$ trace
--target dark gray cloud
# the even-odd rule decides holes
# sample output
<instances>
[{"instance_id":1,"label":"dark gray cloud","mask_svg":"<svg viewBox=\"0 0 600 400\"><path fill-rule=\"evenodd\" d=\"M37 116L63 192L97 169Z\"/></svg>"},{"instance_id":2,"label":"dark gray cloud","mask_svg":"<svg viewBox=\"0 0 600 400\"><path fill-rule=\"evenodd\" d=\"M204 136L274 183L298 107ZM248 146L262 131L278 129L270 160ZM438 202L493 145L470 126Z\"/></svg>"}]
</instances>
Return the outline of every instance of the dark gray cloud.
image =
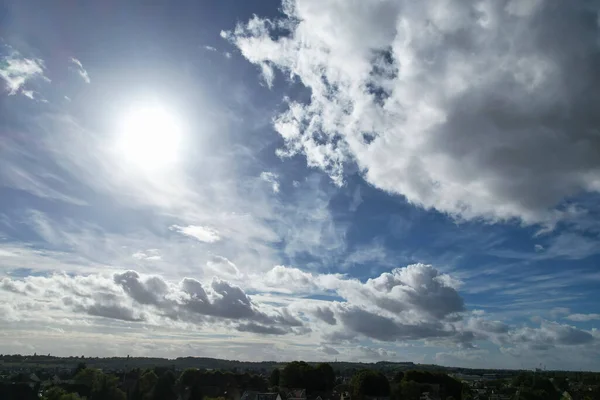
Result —
<instances>
[{"instance_id":1,"label":"dark gray cloud","mask_svg":"<svg viewBox=\"0 0 600 400\"><path fill-rule=\"evenodd\" d=\"M533 350L545 350L557 346L571 346L591 344L597 340L591 333L571 326L543 320L539 328L529 328L529 327L517 329L509 332L507 339L508 343L519 346L524 345Z\"/></svg>"},{"instance_id":2,"label":"dark gray cloud","mask_svg":"<svg viewBox=\"0 0 600 400\"><path fill-rule=\"evenodd\" d=\"M46 277L28 277L23 280L3 278L0 284L0 289L46 302L50 299L58 300L60 305L74 312L126 321L143 321L156 323L159 318L196 324L209 323L220 323L230 326L232 321L247 331L267 331L271 334L304 333L310 331L299 318L287 308L267 309L253 301L241 288L230 283L216 278L206 287L198 280L191 278L184 278L178 284L168 283L160 276L142 276L133 270L120 273L115 273L111 280L98 275L80 276L53 275Z\"/></svg>"},{"instance_id":3,"label":"dark gray cloud","mask_svg":"<svg viewBox=\"0 0 600 400\"><path fill-rule=\"evenodd\" d=\"M428 338L445 337L452 335L453 333L444 329L444 327L441 323L431 322L423 322L412 324L406 324L395 321L391 318L376 314L356 307L342 309L338 314L342 323L347 329L370 338L385 341L411 340Z\"/></svg>"},{"instance_id":4,"label":"dark gray cloud","mask_svg":"<svg viewBox=\"0 0 600 400\"><path fill-rule=\"evenodd\" d=\"M245 324L241 324L237 326L237 330L243 332L248 332L260 334L275 335L283 335L289 333L289 331L279 327L271 326L267 326L254 323L247 323Z\"/></svg>"},{"instance_id":5,"label":"dark gray cloud","mask_svg":"<svg viewBox=\"0 0 600 400\"><path fill-rule=\"evenodd\" d=\"M506 333L509 331L510 327L506 324L500 321L493 321L482 318L471 318L468 322L467 327L470 329L487 333L500 334Z\"/></svg>"},{"instance_id":6,"label":"dark gray cloud","mask_svg":"<svg viewBox=\"0 0 600 400\"><path fill-rule=\"evenodd\" d=\"M167 284L160 277L148 277L145 281L141 281L139 275L134 271L127 271L123 273L114 275L114 282L122 286L125 291L129 295L140 304L151 304L156 305L161 301L161 297L168 292Z\"/></svg>"},{"instance_id":7,"label":"dark gray cloud","mask_svg":"<svg viewBox=\"0 0 600 400\"><path fill-rule=\"evenodd\" d=\"M133 310L129 308L115 304L109 305L98 304L94 304L86 307L82 307L89 315L121 320L134 322L135 321L143 321L145 318L136 316Z\"/></svg>"},{"instance_id":8,"label":"dark gray cloud","mask_svg":"<svg viewBox=\"0 0 600 400\"><path fill-rule=\"evenodd\" d=\"M330 325L335 325L337 322L336 317L335 319L334 312L328 307L316 307L312 312L314 316L325 322Z\"/></svg>"}]
</instances>

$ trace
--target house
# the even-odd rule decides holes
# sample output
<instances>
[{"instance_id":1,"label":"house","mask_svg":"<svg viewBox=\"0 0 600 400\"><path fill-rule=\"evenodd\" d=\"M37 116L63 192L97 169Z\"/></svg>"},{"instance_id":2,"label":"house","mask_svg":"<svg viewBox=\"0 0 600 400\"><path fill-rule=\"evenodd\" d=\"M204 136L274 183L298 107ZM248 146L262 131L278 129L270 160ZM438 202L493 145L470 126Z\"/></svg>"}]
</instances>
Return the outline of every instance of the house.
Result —
<instances>
[{"instance_id":1,"label":"house","mask_svg":"<svg viewBox=\"0 0 600 400\"><path fill-rule=\"evenodd\" d=\"M287 400L306 400L307 396L306 395L306 390L304 389L292 389L287 392Z\"/></svg>"},{"instance_id":2,"label":"house","mask_svg":"<svg viewBox=\"0 0 600 400\"><path fill-rule=\"evenodd\" d=\"M564 391L562 395L561 400L572 400L572 396L566 391Z\"/></svg>"},{"instance_id":3,"label":"house","mask_svg":"<svg viewBox=\"0 0 600 400\"><path fill-rule=\"evenodd\" d=\"M245 391L240 400L282 400L282 399L280 394L275 392L267 393L262 393L254 391Z\"/></svg>"},{"instance_id":4,"label":"house","mask_svg":"<svg viewBox=\"0 0 600 400\"><path fill-rule=\"evenodd\" d=\"M440 397L430 392L423 392L420 397L420 400L440 400Z\"/></svg>"}]
</instances>

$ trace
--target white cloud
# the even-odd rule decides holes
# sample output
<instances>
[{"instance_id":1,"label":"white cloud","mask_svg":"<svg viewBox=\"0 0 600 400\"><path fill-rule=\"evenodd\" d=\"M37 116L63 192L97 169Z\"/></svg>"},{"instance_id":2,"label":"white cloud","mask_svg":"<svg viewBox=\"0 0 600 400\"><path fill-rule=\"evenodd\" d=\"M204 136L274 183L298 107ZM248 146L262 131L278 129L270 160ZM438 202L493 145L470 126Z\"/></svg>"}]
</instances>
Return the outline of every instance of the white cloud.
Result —
<instances>
[{"instance_id":1,"label":"white cloud","mask_svg":"<svg viewBox=\"0 0 600 400\"><path fill-rule=\"evenodd\" d=\"M363 354L366 358L379 360L382 359L388 359L393 358L397 356L397 352L387 350L382 348L372 348L364 346L359 346L358 348Z\"/></svg>"},{"instance_id":2,"label":"white cloud","mask_svg":"<svg viewBox=\"0 0 600 400\"><path fill-rule=\"evenodd\" d=\"M212 256L207 262L207 267L211 270L214 275L229 278L239 278L241 274L239 270L235 264L228 259L224 257L220 256Z\"/></svg>"},{"instance_id":3,"label":"white cloud","mask_svg":"<svg viewBox=\"0 0 600 400\"><path fill-rule=\"evenodd\" d=\"M132 257L138 260L142 260L155 261L163 259L160 255L159 251L156 249L149 249L145 251L139 251L133 254L132 253Z\"/></svg>"},{"instance_id":4,"label":"white cloud","mask_svg":"<svg viewBox=\"0 0 600 400\"><path fill-rule=\"evenodd\" d=\"M196 325L210 324L219 327L246 332L253 326L255 331L277 328L277 334L287 334L302 328L303 323L285 308L276 310L270 307L257 304L240 288L226 281L215 278L207 285L192 278L185 278L177 283L172 282L155 275L142 276L134 271L117 272L112 276L93 274L85 276L54 275L48 276L28 276L21 280L5 277L0 279L0 297L12 306L22 310L21 321L39 321L49 318L61 320L77 315L89 316L121 321L142 323L152 325L175 324L179 321ZM13 313L5 313L11 320Z\"/></svg>"},{"instance_id":5,"label":"white cloud","mask_svg":"<svg viewBox=\"0 0 600 400\"><path fill-rule=\"evenodd\" d=\"M463 319L426 310L401 292L430 291L428 308L439 307L435 280L425 267L402 268L396 275L402 280L401 290L389 290L381 283L395 284L386 274L363 283L340 276L320 275L307 276L322 292L341 297L344 301L328 301L269 295L248 295L243 288L217 278L203 282L192 278L168 280L159 275L124 271L108 274L28 276L23 278L0 277L0 319L7 328L22 330L21 337L37 336L35 343L48 335L38 329L62 330L65 337L76 338L84 332L98 334L96 344L112 339L100 335L104 332L119 336L122 343L135 343L158 334L162 341L201 340L197 335L228 334L228 344L235 340L244 348L264 342L286 340L285 350L279 350L282 360L298 357L310 350L318 360L331 356L367 358L375 360L396 358L396 346L414 346L419 340L430 346L450 348L435 357L441 362L481 364L486 352L473 346L478 341L487 340L501 347L503 361L511 365L524 354L530 354L530 360L548 356L548 351L578 354L590 365L595 365L591 358L600 351L600 335L595 332L543 320L538 327L513 326L487 318L485 313L462 314ZM395 313L380 301L384 297L391 301L405 300L404 310ZM185 346L178 342L175 352L185 352ZM248 281L262 280L261 276L252 276ZM264 354L254 354L253 358L264 359ZM13 336L5 330L0 337ZM369 299L373 293L380 299Z\"/></svg>"},{"instance_id":6,"label":"white cloud","mask_svg":"<svg viewBox=\"0 0 600 400\"><path fill-rule=\"evenodd\" d=\"M194 238L202 242L209 243L213 243L221 240L221 237L217 231L209 227L202 226L192 225L185 226L173 225L170 229Z\"/></svg>"},{"instance_id":7,"label":"white cloud","mask_svg":"<svg viewBox=\"0 0 600 400\"><path fill-rule=\"evenodd\" d=\"M275 68L311 89L311 100L306 103L289 100L287 111L276 117L274 126L286 143L279 155L305 154L308 165L324 169L341 185L346 165L356 163L369 183L387 192L404 195L409 202L466 219L482 218L493 221L517 218L526 223L544 223L550 226L564 214L555 207L563 200L587 191L600 192L598 145L594 104L600 95L595 65L597 46L596 9L565 4L549 6L543 1L423 1L387 0L367 3L360 1L283 0L284 19L272 21L257 17L221 35L236 44L245 58L258 65L268 86L273 84Z\"/></svg>"},{"instance_id":8,"label":"white cloud","mask_svg":"<svg viewBox=\"0 0 600 400\"><path fill-rule=\"evenodd\" d=\"M39 77L43 78L44 68L43 60L26 58L22 56L16 51L12 51L10 55L0 60L0 77L5 81L9 95L13 95L19 92L26 82ZM23 93L28 97L32 98L34 92L30 91L24 91Z\"/></svg>"},{"instance_id":9,"label":"white cloud","mask_svg":"<svg viewBox=\"0 0 600 400\"><path fill-rule=\"evenodd\" d=\"M537 252L541 252L544 251L544 247L543 246L539 244L535 244L534 246L534 250Z\"/></svg>"},{"instance_id":10,"label":"white cloud","mask_svg":"<svg viewBox=\"0 0 600 400\"><path fill-rule=\"evenodd\" d=\"M73 68L85 82L89 84L91 81L88 73L84 68L82 64L79 60L75 58L71 58L71 63L75 66L71 68Z\"/></svg>"},{"instance_id":11,"label":"white cloud","mask_svg":"<svg viewBox=\"0 0 600 400\"><path fill-rule=\"evenodd\" d=\"M572 314L565 317L566 319L577 322L586 322L596 320L600 320L600 314L593 314L595 313L589 314L584 314L578 313L576 314Z\"/></svg>"},{"instance_id":12,"label":"white cloud","mask_svg":"<svg viewBox=\"0 0 600 400\"><path fill-rule=\"evenodd\" d=\"M260 177L263 181L267 182L272 185L271 186L274 193L279 193L280 189L280 185L278 180L279 176L277 174L270 172L261 172Z\"/></svg>"},{"instance_id":13,"label":"white cloud","mask_svg":"<svg viewBox=\"0 0 600 400\"><path fill-rule=\"evenodd\" d=\"M554 318L556 318L563 315L567 315L570 314L570 309L565 307L555 307L550 311L550 315Z\"/></svg>"},{"instance_id":14,"label":"white cloud","mask_svg":"<svg viewBox=\"0 0 600 400\"><path fill-rule=\"evenodd\" d=\"M317 351L321 352L327 355L336 355L340 354L340 352L334 348L326 345L324 345L317 348Z\"/></svg>"},{"instance_id":15,"label":"white cloud","mask_svg":"<svg viewBox=\"0 0 600 400\"><path fill-rule=\"evenodd\" d=\"M206 50L214 52L218 50L215 47L207 45L205 45L204 48Z\"/></svg>"},{"instance_id":16,"label":"white cloud","mask_svg":"<svg viewBox=\"0 0 600 400\"><path fill-rule=\"evenodd\" d=\"M440 352L436 353L435 358L436 362L444 365L455 366L460 366L465 364L465 362L481 361L484 360L489 359L489 351L484 349L461 349L461 350L445 352Z\"/></svg>"}]
</instances>

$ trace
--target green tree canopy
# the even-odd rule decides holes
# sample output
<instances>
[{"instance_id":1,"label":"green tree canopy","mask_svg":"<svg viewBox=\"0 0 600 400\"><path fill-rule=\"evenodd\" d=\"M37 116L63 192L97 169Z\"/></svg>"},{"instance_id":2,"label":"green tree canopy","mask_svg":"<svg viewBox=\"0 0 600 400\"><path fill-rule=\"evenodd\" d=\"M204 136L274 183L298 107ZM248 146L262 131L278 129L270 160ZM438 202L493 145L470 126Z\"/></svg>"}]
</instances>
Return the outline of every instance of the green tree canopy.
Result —
<instances>
[{"instance_id":1,"label":"green tree canopy","mask_svg":"<svg viewBox=\"0 0 600 400\"><path fill-rule=\"evenodd\" d=\"M279 386L280 374L280 370L277 368L275 368L272 372L269 379L269 385L273 387L278 386Z\"/></svg>"},{"instance_id":2,"label":"green tree canopy","mask_svg":"<svg viewBox=\"0 0 600 400\"><path fill-rule=\"evenodd\" d=\"M152 396L152 400L173 400L177 399L176 386L177 379L174 374L171 370L167 370L160 376L154 388Z\"/></svg>"},{"instance_id":3,"label":"green tree canopy","mask_svg":"<svg viewBox=\"0 0 600 400\"><path fill-rule=\"evenodd\" d=\"M287 388L303 388L309 391L324 391L331 390L335 385L335 373L330 364L322 363L314 367L307 363L302 361L295 361L287 364L279 374L279 386Z\"/></svg>"},{"instance_id":4,"label":"green tree canopy","mask_svg":"<svg viewBox=\"0 0 600 400\"><path fill-rule=\"evenodd\" d=\"M78 372L75 377L75 382L92 388L91 389L89 400L126 400L126 396L124 392L117 387L118 380L115 376L106 374L97 369L91 368L85 368Z\"/></svg>"},{"instance_id":5,"label":"green tree canopy","mask_svg":"<svg viewBox=\"0 0 600 400\"><path fill-rule=\"evenodd\" d=\"M336 376L334 371L330 364L326 363L322 363L316 366L315 373L318 379L317 382L318 386L317 390L328 391L332 389L335 385Z\"/></svg>"},{"instance_id":6,"label":"green tree canopy","mask_svg":"<svg viewBox=\"0 0 600 400\"><path fill-rule=\"evenodd\" d=\"M353 390L353 397L360 400L364 398L364 396L389 396L390 392L390 386L386 377L380 372L369 370L363 370L352 376L351 383Z\"/></svg>"}]
</instances>

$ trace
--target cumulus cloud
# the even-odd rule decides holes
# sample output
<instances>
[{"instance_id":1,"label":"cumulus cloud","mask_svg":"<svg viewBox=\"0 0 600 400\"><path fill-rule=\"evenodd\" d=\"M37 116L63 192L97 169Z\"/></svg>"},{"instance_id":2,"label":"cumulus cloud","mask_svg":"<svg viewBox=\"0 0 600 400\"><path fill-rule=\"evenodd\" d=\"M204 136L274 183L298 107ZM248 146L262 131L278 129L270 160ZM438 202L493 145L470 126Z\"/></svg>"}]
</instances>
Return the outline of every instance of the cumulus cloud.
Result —
<instances>
[{"instance_id":1,"label":"cumulus cloud","mask_svg":"<svg viewBox=\"0 0 600 400\"><path fill-rule=\"evenodd\" d=\"M185 226L173 225L170 229L180 233L194 238L202 242L209 243L213 243L221 240L219 233L215 230L209 227L204 226L192 225Z\"/></svg>"},{"instance_id":2,"label":"cumulus cloud","mask_svg":"<svg viewBox=\"0 0 600 400\"><path fill-rule=\"evenodd\" d=\"M312 279L312 287L341 299L327 302L293 297L279 304L275 297L257 295L258 302L242 288L219 278L204 282L189 277L178 281L170 281L161 276L144 274L133 271L122 271L111 274L30 276L22 278L2 277L0 283L0 319L4 321L69 323L73 318L87 318L104 325L116 320L121 324L143 324L149 326L199 328L262 335L298 335L308 342L317 338L322 345L317 351L331 355L336 355L338 345L364 346L365 342L374 341L394 343L421 341L437 346L461 347L464 351L477 349L477 341L488 340L502 347L504 354L517 356L519 351L538 352L543 350L600 346L600 337L597 333L542 319L538 327L522 326L516 327L488 317L485 313L459 311L462 307L447 308L442 312L432 310L448 297L439 295L437 275L430 266L418 265L398 269L389 276L385 274L364 282L337 275L307 274L303 279ZM363 356L375 359L395 357L388 349L368 348L360 350ZM572 313L574 320L595 319L594 313L581 318ZM402 309L387 306L403 301ZM431 296L432 301L423 301L425 296ZM427 295L420 290L431 290Z\"/></svg>"},{"instance_id":3,"label":"cumulus cloud","mask_svg":"<svg viewBox=\"0 0 600 400\"><path fill-rule=\"evenodd\" d=\"M5 83L9 95L13 95L19 92L26 82L34 78L43 77L44 69L44 65L42 60L24 57L16 51L11 51L11 54L5 57L0 60L0 77ZM23 93L28 97L33 98L33 91L24 91Z\"/></svg>"},{"instance_id":4,"label":"cumulus cloud","mask_svg":"<svg viewBox=\"0 0 600 400\"><path fill-rule=\"evenodd\" d=\"M388 273L384 273L363 283L358 280L332 274L314 274L283 266L277 266L267 273L264 282L267 286L292 288L299 292L320 292L334 294L342 298L345 302L331 302L331 306L320 306L306 310L313 316L329 325L337 325L338 321L351 337L345 338L330 334L329 340L335 341L352 339L352 334L382 341L394 341L433 338L447 338L457 334L451 322L460 313L464 310L464 301L455 289L448 283L452 281L431 266L422 264L415 264L402 268L397 268Z\"/></svg>"},{"instance_id":5,"label":"cumulus cloud","mask_svg":"<svg viewBox=\"0 0 600 400\"><path fill-rule=\"evenodd\" d=\"M50 298L63 299L57 307L66 311L129 321L142 321L155 322L161 319L194 323L208 323L215 320L245 332L278 334L283 333L304 333L308 331L305 321L309 321L326 341L346 341L361 337L392 342L433 338L451 338L460 334L454 314L463 310L462 299L432 266L416 264L387 273L363 283L340 275L307 273L293 268L277 266L263 276L253 276L254 280L261 281L262 291L272 291L276 287L287 287L294 295L304 290L316 293L327 293L344 300L306 304L300 299L291 301L289 307L279 305L275 308L266 304L256 303L242 288L222 279L214 278L208 283L187 277L178 282L171 282L157 275L143 275L135 271L116 272L111 279L100 275L78 276L55 275L47 277L27 277L22 280L5 278L0 282L0 290L25 295L40 301ZM215 268L230 268L232 273L238 270L224 257L214 257ZM329 331L328 326L336 326L344 335Z\"/></svg>"},{"instance_id":6,"label":"cumulus cloud","mask_svg":"<svg viewBox=\"0 0 600 400\"><path fill-rule=\"evenodd\" d=\"M278 180L279 178L280 177L276 174L271 172L263 172L260 174L260 178L264 181L270 184L274 193L279 193L280 189L280 185Z\"/></svg>"},{"instance_id":7,"label":"cumulus cloud","mask_svg":"<svg viewBox=\"0 0 600 400\"><path fill-rule=\"evenodd\" d=\"M543 320L539 328L535 328L525 327L508 332L508 339L512 344L524 346L534 350L547 350L556 346L565 346L590 344L596 340L590 332L576 328L571 326Z\"/></svg>"},{"instance_id":8,"label":"cumulus cloud","mask_svg":"<svg viewBox=\"0 0 600 400\"><path fill-rule=\"evenodd\" d=\"M597 6L561 3L483 0L478 2L385 0L376 2L320 0L283 0L284 17L273 21L256 16L223 35L237 46L246 59L259 66L265 81L272 86L276 69L311 90L310 101L287 100L287 110L275 118L274 127L286 142L279 155L305 154L308 165L326 170L337 183L343 184L345 166L356 163L369 183L383 190L404 196L409 202L466 219L482 218L493 221L517 218L526 223L553 223L562 217L561 202L580 193L600 191L600 159L595 105L600 95L597 67Z\"/></svg>"},{"instance_id":9,"label":"cumulus cloud","mask_svg":"<svg viewBox=\"0 0 600 400\"><path fill-rule=\"evenodd\" d=\"M286 308L276 310L256 303L239 287L215 277L208 286L193 278L185 278L178 283L166 281L160 276L143 276L133 270L113 274L112 278L100 275L76 276L63 275L39 276L30 276L23 279L1 278L0 289L13 294L11 298L3 298L13 304L32 303L27 309L43 313L61 313L63 318L73 313L131 322L162 323L178 321L195 324L210 323L223 326L233 326L240 331L260 333L283 334L293 332L297 329L303 332L303 322L294 315ZM32 319L41 318L38 314L33 313L23 317Z\"/></svg>"},{"instance_id":10,"label":"cumulus cloud","mask_svg":"<svg viewBox=\"0 0 600 400\"><path fill-rule=\"evenodd\" d=\"M383 293L383 296L379 296L375 300L379 306L392 312L399 312L411 309L425 312L438 318L442 318L452 313L464 311L464 301L453 286L453 280L446 275L440 273L430 265L415 264L407 267L394 269L391 273L383 273L379 277L368 280L365 286L371 289L371 293Z\"/></svg>"},{"instance_id":11,"label":"cumulus cloud","mask_svg":"<svg viewBox=\"0 0 600 400\"><path fill-rule=\"evenodd\" d=\"M91 81L88 73L84 68L82 64L79 60L75 58L71 58L71 64L73 65L71 68L76 71L81 78L87 83L89 84Z\"/></svg>"},{"instance_id":12,"label":"cumulus cloud","mask_svg":"<svg viewBox=\"0 0 600 400\"><path fill-rule=\"evenodd\" d=\"M138 273L134 271L127 271L123 273L116 273L114 276L114 282L118 285L120 285L127 294L136 301L141 304L152 304L156 305L160 303L162 298L169 290L167 285L160 277L149 277L145 279L141 279Z\"/></svg>"},{"instance_id":13,"label":"cumulus cloud","mask_svg":"<svg viewBox=\"0 0 600 400\"><path fill-rule=\"evenodd\" d=\"M265 276L265 283L272 288L285 292L301 292L315 290L317 286L318 277L309 272L306 272L296 268L279 265L268 271Z\"/></svg>"}]
</instances>

